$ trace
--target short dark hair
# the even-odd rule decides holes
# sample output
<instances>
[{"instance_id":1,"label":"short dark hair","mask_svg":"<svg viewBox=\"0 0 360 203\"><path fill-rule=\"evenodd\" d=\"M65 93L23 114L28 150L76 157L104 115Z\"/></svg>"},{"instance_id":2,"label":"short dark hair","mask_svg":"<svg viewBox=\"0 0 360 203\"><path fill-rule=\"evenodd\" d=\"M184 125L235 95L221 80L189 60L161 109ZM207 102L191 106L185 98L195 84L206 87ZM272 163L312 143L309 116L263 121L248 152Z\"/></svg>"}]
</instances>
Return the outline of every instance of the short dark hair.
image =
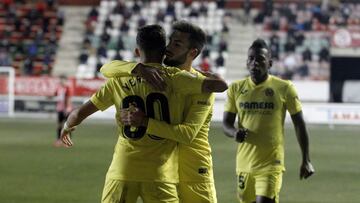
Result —
<instances>
[{"instance_id":1,"label":"short dark hair","mask_svg":"<svg viewBox=\"0 0 360 203\"><path fill-rule=\"evenodd\" d=\"M144 51L146 55L153 54L164 54L166 46L166 37L165 30L159 25L153 24L155 25L147 25L142 27L138 29L137 37L136 38L136 42L140 49Z\"/></svg>"},{"instance_id":2,"label":"short dark hair","mask_svg":"<svg viewBox=\"0 0 360 203\"><path fill-rule=\"evenodd\" d=\"M270 57L271 55L271 50L267 44L264 39L259 38L255 40L252 44L249 49L263 49L263 48L267 50L269 54Z\"/></svg>"},{"instance_id":3,"label":"short dark hair","mask_svg":"<svg viewBox=\"0 0 360 203\"><path fill-rule=\"evenodd\" d=\"M174 31L176 30L184 33L188 33L189 35L189 42L190 47L188 48L194 48L198 49L199 53L197 54L200 54L203 48L206 43L206 33L199 27L193 24L186 21L178 21L173 24L173 27L172 27Z\"/></svg>"}]
</instances>

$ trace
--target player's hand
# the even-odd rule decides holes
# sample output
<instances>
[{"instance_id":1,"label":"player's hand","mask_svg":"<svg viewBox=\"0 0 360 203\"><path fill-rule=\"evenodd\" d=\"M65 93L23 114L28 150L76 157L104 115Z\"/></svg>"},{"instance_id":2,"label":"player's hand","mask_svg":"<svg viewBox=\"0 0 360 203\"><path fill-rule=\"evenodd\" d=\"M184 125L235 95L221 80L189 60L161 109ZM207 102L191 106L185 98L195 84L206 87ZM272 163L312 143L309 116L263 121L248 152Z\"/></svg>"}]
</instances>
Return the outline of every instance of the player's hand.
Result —
<instances>
[{"instance_id":1,"label":"player's hand","mask_svg":"<svg viewBox=\"0 0 360 203\"><path fill-rule=\"evenodd\" d=\"M71 139L71 134L75 129L75 127L70 128L66 128L64 127L61 131L61 133L60 138L63 143L68 147L74 146L73 145L73 143Z\"/></svg>"},{"instance_id":2,"label":"player's hand","mask_svg":"<svg viewBox=\"0 0 360 203\"><path fill-rule=\"evenodd\" d=\"M306 179L315 173L315 171L313 166L308 160L307 162L303 162L300 169L300 179Z\"/></svg>"},{"instance_id":3,"label":"player's hand","mask_svg":"<svg viewBox=\"0 0 360 203\"><path fill-rule=\"evenodd\" d=\"M164 73L162 70L155 68L151 66L145 65L141 63L140 63L134 68L133 73L136 75L142 78L148 83L156 90L160 91L164 91L166 88L166 83L163 77L164 77Z\"/></svg>"},{"instance_id":4,"label":"player's hand","mask_svg":"<svg viewBox=\"0 0 360 203\"><path fill-rule=\"evenodd\" d=\"M127 108L125 109L121 109L120 112L120 122L126 125L137 127L144 126L146 127L148 122L148 119L143 111L138 108L135 108L131 109Z\"/></svg>"},{"instance_id":5,"label":"player's hand","mask_svg":"<svg viewBox=\"0 0 360 203\"><path fill-rule=\"evenodd\" d=\"M248 129L244 128L239 128L234 137L236 142L240 142L238 143L244 142L248 135Z\"/></svg>"}]
</instances>

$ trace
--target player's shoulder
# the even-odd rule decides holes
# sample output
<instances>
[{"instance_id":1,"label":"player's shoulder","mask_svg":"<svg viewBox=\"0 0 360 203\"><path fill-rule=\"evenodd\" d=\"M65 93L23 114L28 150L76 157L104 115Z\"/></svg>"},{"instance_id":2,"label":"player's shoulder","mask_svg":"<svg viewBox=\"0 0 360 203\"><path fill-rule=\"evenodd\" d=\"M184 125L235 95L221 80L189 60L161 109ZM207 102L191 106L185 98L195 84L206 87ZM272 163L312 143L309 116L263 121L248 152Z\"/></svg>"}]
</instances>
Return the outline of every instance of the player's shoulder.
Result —
<instances>
[{"instance_id":1,"label":"player's shoulder","mask_svg":"<svg viewBox=\"0 0 360 203\"><path fill-rule=\"evenodd\" d=\"M244 86L248 81L248 77L238 80L236 80L230 83L229 88L230 90L230 88L233 89L238 89Z\"/></svg>"},{"instance_id":2,"label":"player's shoulder","mask_svg":"<svg viewBox=\"0 0 360 203\"><path fill-rule=\"evenodd\" d=\"M168 66L160 66L162 67L157 67L159 68L165 72L166 73L170 75L176 74L182 71L182 70L179 69L179 68Z\"/></svg>"},{"instance_id":3,"label":"player's shoulder","mask_svg":"<svg viewBox=\"0 0 360 203\"><path fill-rule=\"evenodd\" d=\"M287 87L293 84L292 83L290 80L283 79L273 75L270 75L271 79L272 86L273 85L280 87Z\"/></svg>"}]
</instances>

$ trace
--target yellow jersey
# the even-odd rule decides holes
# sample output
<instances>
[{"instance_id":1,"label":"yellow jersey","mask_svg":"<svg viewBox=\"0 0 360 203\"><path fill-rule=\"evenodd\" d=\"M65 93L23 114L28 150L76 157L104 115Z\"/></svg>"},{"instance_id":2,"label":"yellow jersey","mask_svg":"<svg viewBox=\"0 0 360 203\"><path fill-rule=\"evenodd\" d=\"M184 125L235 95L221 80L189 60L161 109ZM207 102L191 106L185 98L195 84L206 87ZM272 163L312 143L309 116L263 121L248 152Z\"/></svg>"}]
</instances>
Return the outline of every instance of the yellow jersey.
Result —
<instances>
[{"instance_id":1,"label":"yellow jersey","mask_svg":"<svg viewBox=\"0 0 360 203\"><path fill-rule=\"evenodd\" d=\"M248 129L248 135L244 142L238 144L236 160L236 168L237 174L244 172L280 170L285 170L284 163L284 122L287 109L291 115L301 112L301 105L295 89L290 81L286 81L274 76L269 75L265 81L257 85L249 77L231 84L227 92L227 101L225 105L225 111L237 114L238 122L238 127L243 127Z\"/></svg>"},{"instance_id":2,"label":"yellow jersey","mask_svg":"<svg viewBox=\"0 0 360 203\"><path fill-rule=\"evenodd\" d=\"M171 123L179 123L183 118L183 114L182 110L184 105L179 98L186 98L190 94L196 94L201 92L201 88L204 78L184 71L178 71L163 67L159 64L148 64L163 70L169 76L165 78L168 85L166 92L159 92L154 90L139 77L116 77L110 78L100 90L94 94L91 98L92 103L102 111L115 104L117 115L122 108L135 106L146 112L147 116L151 117ZM112 162L107 173L107 178L131 181L154 181L174 183L178 182L177 164L178 156L177 143L173 141L161 138L154 134L148 134L145 127L133 128L129 126L124 126L118 121L118 131L119 137L115 149ZM116 69L117 66L122 66L126 70L130 71L135 67L136 63L130 63L125 65L120 61L114 61L103 66L101 70L112 69Z\"/></svg>"},{"instance_id":3,"label":"yellow jersey","mask_svg":"<svg viewBox=\"0 0 360 203\"><path fill-rule=\"evenodd\" d=\"M212 114L212 109L215 98L214 94L199 94L188 97L179 98L180 103L186 103L183 110L184 120L180 123L175 123L169 124L160 120L150 118L148 124L146 133L155 134L160 137L179 142L179 174L180 182L213 182L213 168L211 152L211 148L208 139L208 135ZM108 77L115 77L128 76L132 70L126 69L127 64L123 64L124 66L111 69L110 68L102 69L103 74ZM203 76L198 72L192 68L190 72L198 77ZM173 67L174 71L178 71L178 68Z\"/></svg>"},{"instance_id":4,"label":"yellow jersey","mask_svg":"<svg viewBox=\"0 0 360 203\"><path fill-rule=\"evenodd\" d=\"M185 119L181 124L175 125L170 125L164 122L150 118L148 125L147 132L156 134L161 137L173 140L179 142L179 174L180 182L214 182L213 173L213 168L211 152L211 148L208 139L208 135L212 114L212 109L215 99L214 94L200 94L196 95L192 95L185 103L184 110ZM190 72L201 76L201 74L192 68Z\"/></svg>"}]
</instances>

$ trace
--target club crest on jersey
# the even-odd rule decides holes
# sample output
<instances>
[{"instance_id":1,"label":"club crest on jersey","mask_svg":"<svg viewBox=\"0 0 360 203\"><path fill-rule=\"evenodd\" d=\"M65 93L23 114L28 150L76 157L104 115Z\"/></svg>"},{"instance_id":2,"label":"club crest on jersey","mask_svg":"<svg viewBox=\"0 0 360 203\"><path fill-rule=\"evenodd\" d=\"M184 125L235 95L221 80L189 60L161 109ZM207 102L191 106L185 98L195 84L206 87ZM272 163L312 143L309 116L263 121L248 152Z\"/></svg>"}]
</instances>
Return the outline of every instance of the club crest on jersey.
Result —
<instances>
[{"instance_id":1,"label":"club crest on jersey","mask_svg":"<svg viewBox=\"0 0 360 203\"><path fill-rule=\"evenodd\" d=\"M245 94L249 91L245 89L244 89L243 88L240 92L241 95Z\"/></svg>"},{"instance_id":2,"label":"club crest on jersey","mask_svg":"<svg viewBox=\"0 0 360 203\"><path fill-rule=\"evenodd\" d=\"M271 88L266 88L264 92L265 92L265 96L272 97L274 94L274 90Z\"/></svg>"}]
</instances>

